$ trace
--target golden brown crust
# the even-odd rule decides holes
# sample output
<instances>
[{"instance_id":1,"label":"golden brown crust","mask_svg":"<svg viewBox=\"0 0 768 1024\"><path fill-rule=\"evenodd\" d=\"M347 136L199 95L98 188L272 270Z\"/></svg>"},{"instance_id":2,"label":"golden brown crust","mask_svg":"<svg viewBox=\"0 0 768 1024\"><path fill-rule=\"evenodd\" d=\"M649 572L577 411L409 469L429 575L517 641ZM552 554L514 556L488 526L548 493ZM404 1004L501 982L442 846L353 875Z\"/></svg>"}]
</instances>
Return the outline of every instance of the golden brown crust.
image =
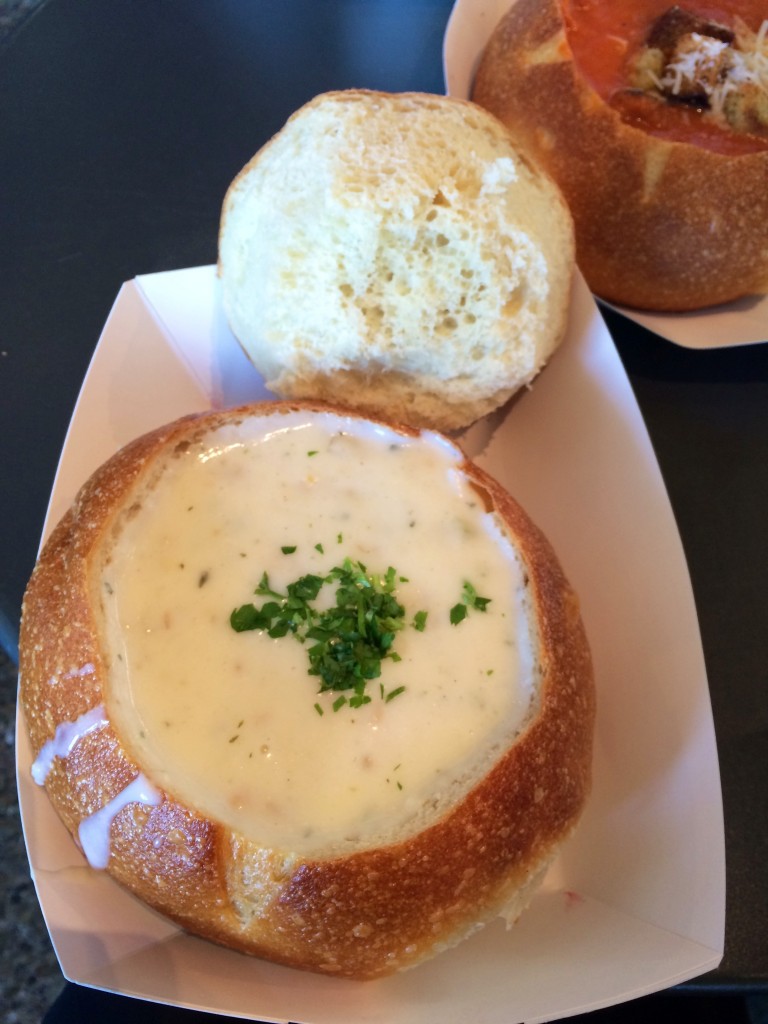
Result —
<instances>
[{"instance_id":1,"label":"golden brown crust","mask_svg":"<svg viewBox=\"0 0 768 1024\"><path fill-rule=\"evenodd\" d=\"M662 140L623 122L580 75L567 41L560 0L517 0L497 27L482 58L471 98L501 119L530 150L560 186L570 206L576 228L578 264L594 293L610 301L640 308L674 311L702 308L768 289L768 150L731 157L687 143Z\"/></svg>"},{"instance_id":2,"label":"golden brown crust","mask_svg":"<svg viewBox=\"0 0 768 1024\"><path fill-rule=\"evenodd\" d=\"M551 859L579 817L590 786L594 699L590 655L575 597L547 540L510 496L481 469L467 461L465 469L489 505L503 518L525 564L540 637L542 673L541 711L524 733L459 805L432 826L403 841L349 855L313 860L279 850L267 850L165 797L157 807L132 802L117 815L112 826L108 873L146 902L194 932L212 940L292 966L355 978L377 977L414 964L450 945L509 905ZM272 414L295 407L296 403L271 403L245 410L191 416L138 439L112 458L89 480L43 550L25 595L20 644L20 693L35 754L62 724L103 702L107 652L99 650L99 628L89 596L89 559L138 482L159 456L224 417L257 410ZM79 823L115 796L139 774L110 725L83 738L68 757L56 759L45 786L66 827L76 836Z\"/></svg>"}]
</instances>

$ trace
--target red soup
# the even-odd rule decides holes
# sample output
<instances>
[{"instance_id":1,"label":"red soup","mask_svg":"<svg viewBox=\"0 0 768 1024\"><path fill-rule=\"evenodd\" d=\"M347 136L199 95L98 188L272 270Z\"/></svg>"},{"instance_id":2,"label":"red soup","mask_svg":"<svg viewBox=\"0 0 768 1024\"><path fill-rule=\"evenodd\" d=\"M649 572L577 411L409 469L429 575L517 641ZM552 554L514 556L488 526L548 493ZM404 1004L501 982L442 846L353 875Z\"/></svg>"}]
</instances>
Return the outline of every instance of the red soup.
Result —
<instances>
[{"instance_id":1,"label":"red soup","mask_svg":"<svg viewBox=\"0 0 768 1024\"><path fill-rule=\"evenodd\" d=\"M645 44L651 27L672 5L671 0L634 0L630 3L616 0L561 0L569 45L579 71L606 103L615 108L625 122L656 136L695 145L731 155L735 155L768 150L768 138L733 130L714 122L694 106L681 103L659 102L629 88L629 68L634 57ZM742 0L726 7L699 1L687 8L700 17L732 29L737 15L753 32L757 32L768 13L766 0Z\"/></svg>"}]
</instances>

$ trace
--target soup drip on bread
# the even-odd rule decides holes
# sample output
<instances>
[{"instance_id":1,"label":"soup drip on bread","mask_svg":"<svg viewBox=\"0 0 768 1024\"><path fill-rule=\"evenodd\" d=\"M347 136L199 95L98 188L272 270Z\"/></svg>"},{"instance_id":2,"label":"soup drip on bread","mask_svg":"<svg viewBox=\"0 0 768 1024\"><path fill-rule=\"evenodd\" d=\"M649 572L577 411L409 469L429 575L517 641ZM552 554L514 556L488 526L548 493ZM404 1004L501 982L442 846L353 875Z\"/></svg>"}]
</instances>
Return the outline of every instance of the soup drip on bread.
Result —
<instances>
[{"instance_id":1,"label":"soup drip on bread","mask_svg":"<svg viewBox=\"0 0 768 1024\"><path fill-rule=\"evenodd\" d=\"M768 21L763 4L748 0L738 5L738 12L707 4L669 6L668 0L653 0L628 6L604 4L596 0L569 0L564 6L568 39L575 61L598 94L630 125L669 140L686 142L730 155L768 150Z\"/></svg>"}]
</instances>

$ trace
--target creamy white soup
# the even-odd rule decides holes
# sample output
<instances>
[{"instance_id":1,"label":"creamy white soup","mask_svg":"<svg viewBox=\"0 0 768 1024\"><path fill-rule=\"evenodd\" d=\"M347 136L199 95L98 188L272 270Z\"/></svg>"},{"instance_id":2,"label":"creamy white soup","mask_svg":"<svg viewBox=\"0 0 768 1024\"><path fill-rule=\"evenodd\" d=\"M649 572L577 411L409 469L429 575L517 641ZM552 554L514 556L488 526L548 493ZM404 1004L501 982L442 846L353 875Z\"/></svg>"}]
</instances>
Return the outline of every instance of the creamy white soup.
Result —
<instances>
[{"instance_id":1,"label":"creamy white soup","mask_svg":"<svg viewBox=\"0 0 768 1024\"><path fill-rule=\"evenodd\" d=\"M222 427L169 460L158 483L139 498L101 574L102 595L114 658L107 695L108 712L154 785L243 834L275 846L304 851L348 844L364 848L380 835L423 826L425 812L469 786L495 746L507 743L534 709L534 640L527 615L523 568L496 517L458 469L462 456L447 440L427 433L416 439L337 415L293 412ZM375 675L353 689L323 689L323 676L311 674L310 650L320 641L297 632L271 636L264 626L237 632L230 617L237 608L282 609L271 625L288 618L284 597L305 576L323 581L315 597L305 602L316 622L335 602L345 566L379 592L385 590L402 610ZM330 636L321 649L331 655L340 639Z\"/></svg>"}]
</instances>

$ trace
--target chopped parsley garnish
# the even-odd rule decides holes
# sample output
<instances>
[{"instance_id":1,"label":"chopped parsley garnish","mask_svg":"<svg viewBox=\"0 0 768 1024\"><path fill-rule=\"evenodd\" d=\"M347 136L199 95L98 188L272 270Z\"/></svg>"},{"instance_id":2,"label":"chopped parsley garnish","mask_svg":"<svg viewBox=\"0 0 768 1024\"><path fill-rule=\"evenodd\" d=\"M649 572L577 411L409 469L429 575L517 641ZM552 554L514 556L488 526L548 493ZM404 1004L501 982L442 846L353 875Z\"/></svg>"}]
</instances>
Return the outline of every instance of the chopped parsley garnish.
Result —
<instances>
[{"instance_id":1,"label":"chopped parsley garnish","mask_svg":"<svg viewBox=\"0 0 768 1024\"><path fill-rule=\"evenodd\" d=\"M401 694L405 690L405 686L401 686L387 693L384 698L385 702L389 702L393 699Z\"/></svg>"},{"instance_id":2,"label":"chopped parsley garnish","mask_svg":"<svg viewBox=\"0 0 768 1024\"><path fill-rule=\"evenodd\" d=\"M463 585L463 599L468 606L483 612L487 610L487 606L492 599L479 596L471 583L465 581Z\"/></svg>"},{"instance_id":3,"label":"chopped parsley garnish","mask_svg":"<svg viewBox=\"0 0 768 1024\"><path fill-rule=\"evenodd\" d=\"M422 633L425 630L428 613L422 610L414 614L413 628Z\"/></svg>"},{"instance_id":4,"label":"chopped parsley garnish","mask_svg":"<svg viewBox=\"0 0 768 1024\"><path fill-rule=\"evenodd\" d=\"M267 574L263 574L254 593L270 599L258 607L252 603L240 606L231 613L230 622L234 631L262 630L274 639L290 635L307 646L309 665L308 674L320 678L319 692L333 691L340 692L332 706L335 712L347 703L352 708L358 708L372 700L366 689L367 681L380 677L384 660L400 661L400 656L392 649L396 633L405 627L405 610L394 594L398 577L394 568L390 568L382 575L369 573L365 564L347 559L324 576L308 574L288 585L284 594L273 590ZM313 603L326 585L335 586L335 604L320 611ZM414 619L413 627L423 632L427 612L418 612ZM388 702L405 690L404 685L385 693L381 687L382 698Z\"/></svg>"},{"instance_id":5,"label":"chopped parsley garnish","mask_svg":"<svg viewBox=\"0 0 768 1024\"><path fill-rule=\"evenodd\" d=\"M286 545L281 547L281 552L284 554L290 554L294 553L297 549L297 545Z\"/></svg>"},{"instance_id":6,"label":"chopped parsley garnish","mask_svg":"<svg viewBox=\"0 0 768 1024\"><path fill-rule=\"evenodd\" d=\"M458 603L450 609L450 621L453 626L461 622L468 614L466 605L462 603Z\"/></svg>"},{"instance_id":7,"label":"chopped parsley garnish","mask_svg":"<svg viewBox=\"0 0 768 1024\"><path fill-rule=\"evenodd\" d=\"M479 596L473 585L465 580L462 590L462 599L450 609L450 621L452 625L457 625L467 617L469 608L473 608L481 612L485 612L491 599Z\"/></svg>"}]
</instances>

